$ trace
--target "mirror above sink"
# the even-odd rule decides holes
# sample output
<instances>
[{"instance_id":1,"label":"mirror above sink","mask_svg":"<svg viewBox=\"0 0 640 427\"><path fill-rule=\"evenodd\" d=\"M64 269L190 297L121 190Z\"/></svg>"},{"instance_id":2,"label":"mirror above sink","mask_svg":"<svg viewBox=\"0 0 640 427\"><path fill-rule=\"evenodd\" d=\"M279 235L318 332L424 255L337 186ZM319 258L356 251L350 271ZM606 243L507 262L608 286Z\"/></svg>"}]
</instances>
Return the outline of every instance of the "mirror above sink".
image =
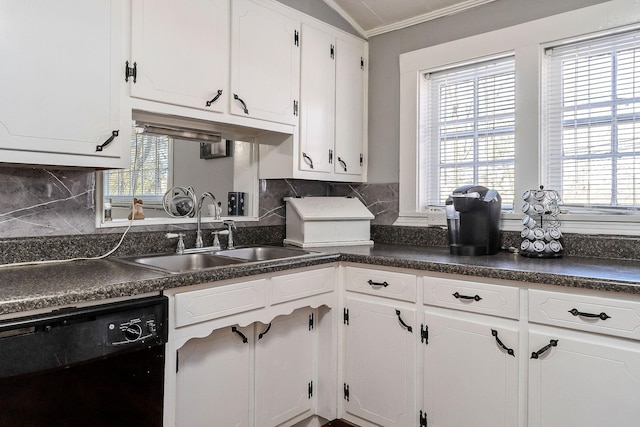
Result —
<instances>
[{"instance_id":1,"label":"mirror above sink","mask_svg":"<svg viewBox=\"0 0 640 427\"><path fill-rule=\"evenodd\" d=\"M124 170L110 170L96 173L96 227L110 227L127 226L133 198L141 200L144 219L133 220L133 225L143 225L195 223L195 215L191 213L183 216L167 214L163 207L163 194L172 187L192 188L197 198L208 191L216 197L215 202L208 197L202 211L202 222L214 222L217 208L222 220L226 218L243 221L258 221L258 148L254 137L247 133L226 136L244 137L246 141L226 139L212 123L134 111L131 133L132 168ZM110 218L104 209L110 207ZM130 189L137 188L134 195Z\"/></svg>"}]
</instances>

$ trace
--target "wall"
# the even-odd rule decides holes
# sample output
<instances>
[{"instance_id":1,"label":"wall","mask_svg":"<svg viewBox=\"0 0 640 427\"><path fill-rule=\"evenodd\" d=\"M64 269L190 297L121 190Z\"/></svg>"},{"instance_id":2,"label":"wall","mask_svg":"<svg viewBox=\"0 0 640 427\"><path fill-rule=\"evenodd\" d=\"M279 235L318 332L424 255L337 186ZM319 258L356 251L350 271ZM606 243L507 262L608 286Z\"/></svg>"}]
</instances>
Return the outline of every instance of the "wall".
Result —
<instances>
[{"instance_id":1,"label":"wall","mask_svg":"<svg viewBox=\"0 0 640 427\"><path fill-rule=\"evenodd\" d=\"M605 0L523 0L498 0L458 14L441 18L400 30L369 38L369 167L368 171L369 183L378 183L399 182L399 151L398 147L399 131L399 54L510 26L579 8L601 3Z\"/></svg>"}]
</instances>

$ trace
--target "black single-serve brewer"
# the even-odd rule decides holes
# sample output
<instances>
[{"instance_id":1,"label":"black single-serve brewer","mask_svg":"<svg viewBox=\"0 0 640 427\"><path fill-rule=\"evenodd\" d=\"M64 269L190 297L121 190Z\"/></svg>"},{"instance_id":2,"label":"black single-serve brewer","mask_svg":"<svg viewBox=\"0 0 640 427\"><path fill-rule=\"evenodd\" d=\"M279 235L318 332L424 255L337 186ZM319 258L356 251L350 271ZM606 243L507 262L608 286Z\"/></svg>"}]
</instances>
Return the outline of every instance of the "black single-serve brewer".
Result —
<instances>
[{"instance_id":1,"label":"black single-serve brewer","mask_svg":"<svg viewBox=\"0 0 640 427\"><path fill-rule=\"evenodd\" d=\"M451 255L488 255L497 253L499 249L499 228L501 208L501 197L497 191L476 185L466 185L455 189L446 202L446 210L450 251Z\"/></svg>"}]
</instances>

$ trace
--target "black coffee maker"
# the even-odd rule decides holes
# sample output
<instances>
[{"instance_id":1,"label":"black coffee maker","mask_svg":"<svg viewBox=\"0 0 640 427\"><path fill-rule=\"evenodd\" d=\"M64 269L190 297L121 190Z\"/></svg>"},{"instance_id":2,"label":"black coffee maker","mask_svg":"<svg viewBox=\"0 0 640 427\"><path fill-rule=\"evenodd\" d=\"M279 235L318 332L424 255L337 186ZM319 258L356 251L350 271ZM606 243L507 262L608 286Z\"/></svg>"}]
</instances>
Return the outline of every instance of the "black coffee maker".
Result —
<instances>
[{"instance_id":1,"label":"black coffee maker","mask_svg":"<svg viewBox=\"0 0 640 427\"><path fill-rule=\"evenodd\" d=\"M466 185L455 189L446 202L446 210L450 251L451 255L488 255L497 253L499 249L499 227L501 208L501 197L497 191L476 185Z\"/></svg>"}]
</instances>

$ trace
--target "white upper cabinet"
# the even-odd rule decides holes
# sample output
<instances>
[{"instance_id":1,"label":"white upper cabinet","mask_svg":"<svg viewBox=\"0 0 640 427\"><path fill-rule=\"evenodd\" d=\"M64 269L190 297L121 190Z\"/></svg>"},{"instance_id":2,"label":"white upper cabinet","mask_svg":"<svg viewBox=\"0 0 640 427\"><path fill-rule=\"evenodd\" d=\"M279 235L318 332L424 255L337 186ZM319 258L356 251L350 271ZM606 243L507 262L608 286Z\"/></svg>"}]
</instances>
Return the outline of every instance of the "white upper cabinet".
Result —
<instances>
[{"instance_id":1,"label":"white upper cabinet","mask_svg":"<svg viewBox=\"0 0 640 427\"><path fill-rule=\"evenodd\" d=\"M300 21L285 7L279 7L277 3L254 0L232 0L231 65L231 114L261 119L294 125L298 123L297 109L299 86L300 51L299 47Z\"/></svg>"},{"instance_id":2,"label":"white upper cabinet","mask_svg":"<svg viewBox=\"0 0 640 427\"><path fill-rule=\"evenodd\" d=\"M366 180L365 158L367 145L366 127L367 77L366 67L368 63L366 46L364 41L351 37L339 37L336 42L336 67L335 152L334 169L336 174L355 177L362 177Z\"/></svg>"},{"instance_id":3,"label":"white upper cabinet","mask_svg":"<svg viewBox=\"0 0 640 427\"><path fill-rule=\"evenodd\" d=\"M300 104L300 127L298 133L289 137L284 141L273 138L260 139L268 145L261 146L261 178L293 178L335 181L364 182L367 178L367 142L366 121L368 45L365 41L318 21L305 18L302 23L301 35Z\"/></svg>"},{"instance_id":4,"label":"white upper cabinet","mask_svg":"<svg viewBox=\"0 0 640 427\"><path fill-rule=\"evenodd\" d=\"M334 153L335 105L335 36L310 25L303 24L302 28L301 77L300 135L300 148L299 169L320 173L331 173Z\"/></svg>"},{"instance_id":5,"label":"white upper cabinet","mask_svg":"<svg viewBox=\"0 0 640 427\"><path fill-rule=\"evenodd\" d=\"M0 162L104 168L128 167L129 161L130 112L124 95L125 83L122 75L123 5L121 0L61 0L57 1L35 0L28 1L0 0L0 94Z\"/></svg>"},{"instance_id":6,"label":"white upper cabinet","mask_svg":"<svg viewBox=\"0 0 640 427\"><path fill-rule=\"evenodd\" d=\"M185 0L178 2L167 0L132 0L132 55L130 67L135 65L136 81L131 86L131 96L160 102L223 113L228 102L229 44L229 0Z\"/></svg>"}]
</instances>

